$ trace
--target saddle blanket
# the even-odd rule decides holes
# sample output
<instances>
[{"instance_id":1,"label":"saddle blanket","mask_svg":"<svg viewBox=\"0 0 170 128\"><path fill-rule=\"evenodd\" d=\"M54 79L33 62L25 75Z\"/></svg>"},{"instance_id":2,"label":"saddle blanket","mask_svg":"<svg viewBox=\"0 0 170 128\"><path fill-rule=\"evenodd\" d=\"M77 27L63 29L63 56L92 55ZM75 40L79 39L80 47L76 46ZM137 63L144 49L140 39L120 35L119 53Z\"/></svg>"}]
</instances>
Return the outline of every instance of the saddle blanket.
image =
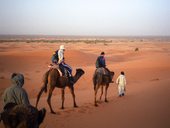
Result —
<instances>
[{"instance_id":1,"label":"saddle blanket","mask_svg":"<svg viewBox=\"0 0 170 128\"><path fill-rule=\"evenodd\" d=\"M62 73L59 67L59 65L55 65L51 64L47 66L49 67L47 68L52 69L57 69L59 72L61 77L62 75Z\"/></svg>"}]
</instances>

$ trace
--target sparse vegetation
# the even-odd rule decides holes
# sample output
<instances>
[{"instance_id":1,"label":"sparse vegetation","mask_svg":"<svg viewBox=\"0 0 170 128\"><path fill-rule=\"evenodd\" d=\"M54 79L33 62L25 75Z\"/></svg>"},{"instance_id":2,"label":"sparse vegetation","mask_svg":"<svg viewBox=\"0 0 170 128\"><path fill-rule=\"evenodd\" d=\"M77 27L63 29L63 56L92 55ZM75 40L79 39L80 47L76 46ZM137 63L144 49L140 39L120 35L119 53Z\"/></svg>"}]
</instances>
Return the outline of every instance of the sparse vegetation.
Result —
<instances>
[{"instance_id":1,"label":"sparse vegetation","mask_svg":"<svg viewBox=\"0 0 170 128\"><path fill-rule=\"evenodd\" d=\"M20 43L18 42L22 43L20 42L31 43L82 43L91 44L91 43L95 44L100 43L104 43L104 45L107 45L107 43L112 43L112 40L95 39L51 39L53 40L49 39L2 39L1 38L0 43L9 43L16 42Z\"/></svg>"},{"instance_id":2,"label":"sparse vegetation","mask_svg":"<svg viewBox=\"0 0 170 128\"><path fill-rule=\"evenodd\" d=\"M135 48L135 51L139 51L139 48Z\"/></svg>"}]
</instances>

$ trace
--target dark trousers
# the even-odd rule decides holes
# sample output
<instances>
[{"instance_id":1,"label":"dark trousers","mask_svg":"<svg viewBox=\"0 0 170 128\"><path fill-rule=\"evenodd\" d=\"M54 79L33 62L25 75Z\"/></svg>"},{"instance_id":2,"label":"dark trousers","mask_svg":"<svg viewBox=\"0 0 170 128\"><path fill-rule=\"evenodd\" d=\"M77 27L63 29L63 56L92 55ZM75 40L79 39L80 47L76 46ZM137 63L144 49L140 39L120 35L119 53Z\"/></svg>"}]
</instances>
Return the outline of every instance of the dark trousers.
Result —
<instances>
[{"instance_id":1,"label":"dark trousers","mask_svg":"<svg viewBox=\"0 0 170 128\"><path fill-rule=\"evenodd\" d=\"M59 64L59 67L63 75L67 75L68 72L68 76L72 76L72 70L70 66L64 63L60 63L62 64Z\"/></svg>"}]
</instances>

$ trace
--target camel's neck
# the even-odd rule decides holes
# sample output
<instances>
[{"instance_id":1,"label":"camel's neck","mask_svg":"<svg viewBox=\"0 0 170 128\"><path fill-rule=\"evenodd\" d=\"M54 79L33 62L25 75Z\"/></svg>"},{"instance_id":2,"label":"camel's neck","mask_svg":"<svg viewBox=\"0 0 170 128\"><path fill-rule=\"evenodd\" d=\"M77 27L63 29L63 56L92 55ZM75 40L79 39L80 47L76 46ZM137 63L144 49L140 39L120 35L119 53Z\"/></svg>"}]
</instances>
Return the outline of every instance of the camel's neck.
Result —
<instances>
[{"instance_id":1,"label":"camel's neck","mask_svg":"<svg viewBox=\"0 0 170 128\"><path fill-rule=\"evenodd\" d=\"M74 83L76 83L78 80L82 75L81 75L77 73L76 73L73 78L74 79Z\"/></svg>"}]
</instances>

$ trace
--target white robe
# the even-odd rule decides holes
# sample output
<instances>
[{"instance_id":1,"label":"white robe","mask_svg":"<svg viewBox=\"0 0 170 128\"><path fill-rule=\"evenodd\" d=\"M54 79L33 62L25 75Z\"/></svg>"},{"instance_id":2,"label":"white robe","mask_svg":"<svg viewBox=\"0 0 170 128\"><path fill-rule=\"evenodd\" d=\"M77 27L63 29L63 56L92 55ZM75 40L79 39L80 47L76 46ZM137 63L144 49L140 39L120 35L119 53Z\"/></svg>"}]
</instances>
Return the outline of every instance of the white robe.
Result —
<instances>
[{"instance_id":1,"label":"white robe","mask_svg":"<svg viewBox=\"0 0 170 128\"><path fill-rule=\"evenodd\" d=\"M118 84L118 91L119 95L121 95L125 93L126 80L125 75L119 75L119 76L116 81L116 84Z\"/></svg>"}]
</instances>

